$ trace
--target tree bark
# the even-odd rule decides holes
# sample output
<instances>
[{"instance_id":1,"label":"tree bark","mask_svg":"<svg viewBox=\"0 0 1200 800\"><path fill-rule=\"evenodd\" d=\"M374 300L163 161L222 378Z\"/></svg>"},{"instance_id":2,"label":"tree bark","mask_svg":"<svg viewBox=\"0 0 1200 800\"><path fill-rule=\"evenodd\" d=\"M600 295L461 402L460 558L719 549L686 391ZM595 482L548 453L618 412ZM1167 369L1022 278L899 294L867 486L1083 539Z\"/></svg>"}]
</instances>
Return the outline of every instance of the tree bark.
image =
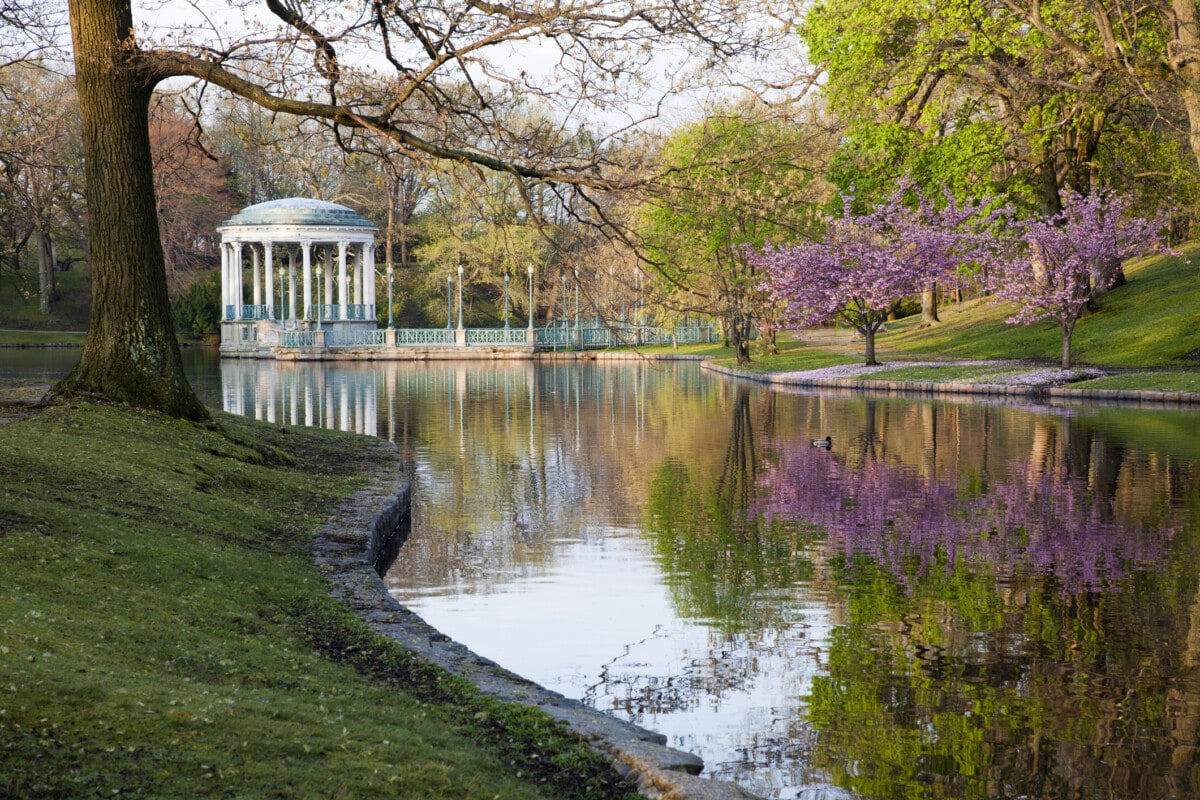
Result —
<instances>
[{"instance_id":1,"label":"tree bark","mask_svg":"<svg viewBox=\"0 0 1200 800\"><path fill-rule=\"evenodd\" d=\"M172 416L202 421L210 417L186 379L171 318L153 183L148 116L153 82L137 67L130 37L133 24L129 0L70 0L69 7L83 136L92 282L92 307L87 338L78 367L54 388L55 395L94 397L156 409Z\"/></svg>"},{"instance_id":2,"label":"tree bark","mask_svg":"<svg viewBox=\"0 0 1200 800\"><path fill-rule=\"evenodd\" d=\"M932 284L920 293L921 307L921 316L920 327L928 327L940 323L937 310L936 284Z\"/></svg>"},{"instance_id":3,"label":"tree bark","mask_svg":"<svg viewBox=\"0 0 1200 800\"><path fill-rule=\"evenodd\" d=\"M1171 0L1170 5L1173 19L1167 18L1168 30L1173 30L1176 38L1167 44L1168 62L1177 79L1178 92L1189 119L1188 140L1194 155L1200 164L1200 13L1197 6L1197 0Z\"/></svg>"},{"instance_id":4,"label":"tree bark","mask_svg":"<svg viewBox=\"0 0 1200 800\"><path fill-rule=\"evenodd\" d=\"M731 315L728 328L730 344L734 349L738 365L743 366L752 362L749 353L749 338L750 326L749 321L737 313Z\"/></svg>"},{"instance_id":5,"label":"tree bark","mask_svg":"<svg viewBox=\"0 0 1200 800\"><path fill-rule=\"evenodd\" d=\"M1071 339L1073 331L1073 325L1062 324L1062 339L1061 370L1069 370L1071 367Z\"/></svg>"},{"instance_id":6,"label":"tree bark","mask_svg":"<svg viewBox=\"0 0 1200 800\"><path fill-rule=\"evenodd\" d=\"M777 328L773 325L767 325L760 328L760 334L762 341L762 352L766 355L778 355L777 332Z\"/></svg>"},{"instance_id":7,"label":"tree bark","mask_svg":"<svg viewBox=\"0 0 1200 800\"><path fill-rule=\"evenodd\" d=\"M875 344L875 338L876 330L874 326L868 325L862 331L864 336L865 350L865 360L864 362L866 366L873 366L877 365Z\"/></svg>"}]
</instances>

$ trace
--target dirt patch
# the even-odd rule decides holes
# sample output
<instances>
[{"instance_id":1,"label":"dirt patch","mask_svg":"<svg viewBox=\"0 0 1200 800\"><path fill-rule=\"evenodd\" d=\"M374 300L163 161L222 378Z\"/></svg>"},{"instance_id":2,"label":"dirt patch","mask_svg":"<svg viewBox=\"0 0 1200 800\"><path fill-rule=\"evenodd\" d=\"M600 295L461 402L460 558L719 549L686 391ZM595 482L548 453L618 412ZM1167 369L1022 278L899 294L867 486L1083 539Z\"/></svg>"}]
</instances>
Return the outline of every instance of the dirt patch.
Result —
<instances>
[{"instance_id":1,"label":"dirt patch","mask_svg":"<svg viewBox=\"0 0 1200 800\"><path fill-rule=\"evenodd\" d=\"M16 421L27 417L49 391L52 386L48 383L13 380L0 380L0 423Z\"/></svg>"}]
</instances>

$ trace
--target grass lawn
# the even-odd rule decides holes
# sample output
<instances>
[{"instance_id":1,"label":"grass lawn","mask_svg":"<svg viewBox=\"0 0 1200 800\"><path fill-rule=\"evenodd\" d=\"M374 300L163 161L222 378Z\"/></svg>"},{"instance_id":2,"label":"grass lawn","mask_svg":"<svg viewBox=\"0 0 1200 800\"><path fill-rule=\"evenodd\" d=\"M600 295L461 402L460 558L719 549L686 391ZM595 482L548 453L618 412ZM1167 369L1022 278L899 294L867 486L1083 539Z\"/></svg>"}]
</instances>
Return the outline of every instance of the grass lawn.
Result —
<instances>
[{"instance_id":1,"label":"grass lawn","mask_svg":"<svg viewBox=\"0 0 1200 800\"><path fill-rule=\"evenodd\" d=\"M1073 358L1080 365L1131 367L1200 366L1200 244L1185 245L1182 256L1154 257L1126 264L1128 283L1105 294L1098 310L1080 320L1072 337ZM1027 325L1007 325L1004 320L1012 310L983 298L938 309L942 324L919 330L917 315L889 324L890 330L879 335L876 343L894 356L936 355L943 357L983 359L1001 358L1042 359L1057 363L1061 353L1061 332L1056 322L1048 321Z\"/></svg>"},{"instance_id":2,"label":"grass lawn","mask_svg":"<svg viewBox=\"0 0 1200 800\"><path fill-rule=\"evenodd\" d=\"M48 331L0 330L0 346L35 346L64 345L83 346L87 334L80 332Z\"/></svg>"},{"instance_id":3,"label":"grass lawn","mask_svg":"<svg viewBox=\"0 0 1200 800\"><path fill-rule=\"evenodd\" d=\"M57 297L52 303L50 316L41 313L38 293L39 279L36 269L25 269L6 273L4 280L0 280L0 328L11 328L33 330L78 331L87 328L90 302L90 274L87 268L80 264L69 270L55 273Z\"/></svg>"},{"instance_id":4,"label":"grass lawn","mask_svg":"<svg viewBox=\"0 0 1200 800\"><path fill-rule=\"evenodd\" d=\"M887 368L858 376L859 380L903 381L912 382L969 382L984 383L1014 375L1024 370L1015 369L1010 366L936 365Z\"/></svg>"},{"instance_id":5,"label":"grass lawn","mask_svg":"<svg viewBox=\"0 0 1200 800\"><path fill-rule=\"evenodd\" d=\"M1200 393L1200 372L1156 372L1148 373L1140 372L1113 375L1072 384L1073 388L1092 389L1139 390Z\"/></svg>"},{"instance_id":6,"label":"grass lawn","mask_svg":"<svg viewBox=\"0 0 1200 800\"><path fill-rule=\"evenodd\" d=\"M828 351L811 345L784 331L777 336L777 354L769 355L763 354L755 341L751 346L751 363L740 368L748 372L779 372L802 371L837 365L856 363L862 360L856 357ZM737 367L737 362L731 348L725 347L713 353L714 363L729 367Z\"/></svg>"},{"instance_id":7,"label":"grass lawn","mask_svg":"<svg viewBox=\"0 0 1200 800\"><path fill-rule=\"evenodd\" d=\"M629 791L607 764L541 712L484 698L464 681L419 662L392 642L373 636L356 618L329 599L308 549L309 533L381 458L378 440L313 429L287 429L219 414L211 427L181 422L148 413L82 404L52 407L0 426L0 716L0 797L458 798L621 797Z\"/></svg>"}]
</instances>

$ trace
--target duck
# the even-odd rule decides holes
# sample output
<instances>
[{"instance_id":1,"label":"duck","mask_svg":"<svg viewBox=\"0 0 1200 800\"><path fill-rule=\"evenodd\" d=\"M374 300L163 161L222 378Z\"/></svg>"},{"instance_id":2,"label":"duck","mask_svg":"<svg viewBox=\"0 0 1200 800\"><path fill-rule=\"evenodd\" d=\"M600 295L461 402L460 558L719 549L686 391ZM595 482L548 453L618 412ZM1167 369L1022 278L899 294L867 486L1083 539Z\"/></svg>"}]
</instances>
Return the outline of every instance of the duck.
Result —
<instances>
[{"instance_id":1,"label":"duck","mask_svg":"<svg viewBox=\"0 0 1200 800\"><path fill-rule=\"evenodd\" d=\"M815 447L821 447L826 449L830 449L832 445L832 441L831 436L825 436L827 437L812 440L811 445Z\"/></svg>"}]
</instances>

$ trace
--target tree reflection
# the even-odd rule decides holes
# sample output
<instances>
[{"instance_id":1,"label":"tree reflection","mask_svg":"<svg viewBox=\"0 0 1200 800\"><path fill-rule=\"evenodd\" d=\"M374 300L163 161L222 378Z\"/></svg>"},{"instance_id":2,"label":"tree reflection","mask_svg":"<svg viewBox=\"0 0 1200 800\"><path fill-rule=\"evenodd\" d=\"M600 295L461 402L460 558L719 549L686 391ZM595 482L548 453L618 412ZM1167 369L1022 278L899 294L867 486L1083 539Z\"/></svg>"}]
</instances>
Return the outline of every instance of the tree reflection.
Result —
<instances>
[{"instance_id":1,"label":"tree reflection","mask_svg":"<svg viewBox=\"0 0 1200 800\"><path fill-rule=\"evenodd\" d=\"M1117 520L1114 516L1116 468L1092 469L1093 482L1062 467L1044 472L1022 463L1011 464L1009 475L996 479L969 472L955 482L921 476L916 470L896 467L876 458L851 469L820 449L792 445L783 451L777 463L765 465L761 482L767 494L758 507L768 518L821 528L852 563L854 555L868 555L907 587L934 568L946 570L961 562L982 573L1007 580L1025 573L1053 577L1062 591L1072 593L1105 587L1125 579L1131 565L1150 566L1162 560L1164 544L1178 527L1160 519Z\"/></svg>"},{"instance_id":2,"label":"tree reflection","mask_svg":"<svg viewBox=\"0 0 1200 800\"><path fill-rule=\"evenodd\" d=\"M806 707L816 734L812 763L835 783L869 797L1190 797L1200 786L1195 754L1198 702L1196 582L1195 561L1197 526L1165 507L1132 505L1118 496L1127 454L1068 423L1055 428L1032 449L1030 461L1012 464L1003 476L968 471L958 480L940 479L875 459L849 468L830 455L796 443L783 449L777 461L763 466L761 510L770 518L823 529L846 607L846 621L831 635L827 674L816 679ZM1054 435L1060 437L1059 459L1045 458Z\"/></svg>"},{"instance_id":3,"label":"tree reflection","mask_svg":"<svg viewBox=\"0 0 1200 800\"><path fill-rule=\"evenodd\" d=\"M731 422L723 457L715 474L706 474L700 465L665 459L651 481L647 505L649 525L680 615L709 621L728 632L769 627L772 615L778 625L779 613L759 598L761 590L790 587L811 576L813 569L802 542L796 539L794 526L771 523L747 512L755 501L759 465L758 444L754 432L750 390L738 385L731 406Z\"/></svg>"}]
</instances>

